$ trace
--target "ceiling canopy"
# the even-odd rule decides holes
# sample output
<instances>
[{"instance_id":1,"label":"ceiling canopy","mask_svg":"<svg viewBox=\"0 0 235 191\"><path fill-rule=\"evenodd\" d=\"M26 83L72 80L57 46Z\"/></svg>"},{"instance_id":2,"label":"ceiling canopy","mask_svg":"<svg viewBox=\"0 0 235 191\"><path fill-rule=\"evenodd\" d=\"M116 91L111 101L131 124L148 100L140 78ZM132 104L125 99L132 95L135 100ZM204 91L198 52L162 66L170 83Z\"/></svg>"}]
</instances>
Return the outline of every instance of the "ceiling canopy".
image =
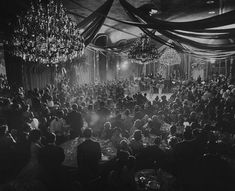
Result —
<instances>
[{"instance_id":1,"label":"ceiling canopy","mask_svg":"<svg viewBox=\"0 0 235 191\"><path fill-rule=\"evenodd\" d=\"M187 21L196 20L213 16L230 11L235 9L235 0L193 0L195 1L184 0L128 0L128 2L137 8L141 9L141 11L147 12L154 17L160 19L172 21ZM104 33L108 35L113 43L117 42L123 39L131 39L140 36L141 30L136 27L130 26L113 20L112 18L121 20L130 21L130 19L125 12L120 4L118 0L115 0L106 20L105 23L100 30L99 33ZM75 21L79 22L85 17L89 15L107 0L62 0L64 5L70 12L74 12L77 15L69 14ZM0 9L0 29L6 29L9 24L16 15L19 14L30 6L30 0L22 0L18 1L10 0L1 0Z\"/></svg>"}]
</instances>

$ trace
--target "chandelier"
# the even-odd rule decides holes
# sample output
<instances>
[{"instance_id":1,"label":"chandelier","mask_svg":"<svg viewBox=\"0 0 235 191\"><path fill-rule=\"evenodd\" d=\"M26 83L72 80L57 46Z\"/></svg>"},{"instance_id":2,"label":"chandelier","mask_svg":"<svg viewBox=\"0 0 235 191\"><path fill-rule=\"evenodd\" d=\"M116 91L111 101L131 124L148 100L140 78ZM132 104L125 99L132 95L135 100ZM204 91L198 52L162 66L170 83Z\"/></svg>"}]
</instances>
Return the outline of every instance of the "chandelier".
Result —
<instances>
[{"instance_id":1,"label":"chandelier","mask_svg":"<svg viewBox=\"0 0 235 191\"><path fill-rule=\"evenodd\" d=\"M160 64L164 65L168 65L168 66L172 65L176 65L181 63L181 58L179 54L178 55L177 51L171 48L167 48L169 49L166 49L162 55L160 56L159 60Z\"/></svg>"},{"instance_id":2,"label":"chandelier","mask_svg":"<svg viewBox=\"0 0 235 191\"><path fill-rule=\"evenodd\" d=\"M31 7L23 17L18 17L18 21L14 29L14 33L10 42L13 47L13 54L24 59L26 61L39 63L46 64L52 64L61 63L72 60L82 55L85 47L83 38L80 34L79 29L75 23L69 18L64 7L62 3L56 3L52 0L49 0L49 4L44 4L40 1L42 0L32 1Z\"/></svg>"},{"instance_id":3,"label":"chandelier","mask_svg":"<svg viewBox=\"0 0 235 191\"><path fill-rule=\"evenodd\" d=\"M159 58L159 54L158 50L152 42L151 44L151 39L146 35L141 35L141 37L136 40L133 44L128 51L128 58L132 60L134 62L141 64L148 64L154 61L154 60Z\"/></svg>"}]
</instances>

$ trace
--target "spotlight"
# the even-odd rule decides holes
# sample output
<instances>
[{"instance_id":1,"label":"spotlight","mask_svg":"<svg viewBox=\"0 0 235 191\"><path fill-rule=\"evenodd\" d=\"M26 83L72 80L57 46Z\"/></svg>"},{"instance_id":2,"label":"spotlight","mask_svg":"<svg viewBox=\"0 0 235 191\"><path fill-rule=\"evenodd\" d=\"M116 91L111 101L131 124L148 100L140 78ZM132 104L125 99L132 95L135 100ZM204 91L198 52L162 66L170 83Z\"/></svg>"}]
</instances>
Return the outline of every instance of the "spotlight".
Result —
<instances>
[{"instance_id":1,"label":"spotlight","mask_svg":"<svg viewBox=\"0 0 235 191\"><path fill-rule=\"evenodd\" d=\"M123 70L127 70L128 68L128 63L129 65L128 61L124 61L121 65L121 69Z\"/></svg>"},{"instance_id":2,"label":"spotlight","mask_svg":"<svg viewBox=\"0 0 235 191\"><path fill-rule=\"evenodd\" d=\"M215 11L210 11L207 13L211 14L215 14Z\"/></svg>"},{"instance_id":3,"label":"spotlight","mask_svg":"<svg viewBox=\"0 0 235 191\"><path fill-rule=\"evenodd\" d=\"M212 64L216 62L217 61L213 58L210 58L210 63L212 63Z\"/></svg>"},{"instance_id":4,"label":"spotlight","mask_svg":"<svg viewBox=\"0 0 235 191\"><path fill-rule=\"evenodd\" d=\"M205 2L208 4L214 4L216 2L212 0L209 0Z\"/></svg>"}]
</instances>

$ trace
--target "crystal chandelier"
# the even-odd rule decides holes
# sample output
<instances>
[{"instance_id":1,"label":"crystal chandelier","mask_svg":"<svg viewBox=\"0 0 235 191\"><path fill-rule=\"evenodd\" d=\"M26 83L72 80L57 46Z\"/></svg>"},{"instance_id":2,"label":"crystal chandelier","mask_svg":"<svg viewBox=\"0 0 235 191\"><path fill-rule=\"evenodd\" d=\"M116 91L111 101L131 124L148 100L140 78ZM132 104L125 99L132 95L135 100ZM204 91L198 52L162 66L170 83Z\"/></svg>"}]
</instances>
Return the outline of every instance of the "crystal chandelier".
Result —
<instances>
[{"instance_id":1,"label":"crystal chandelier","mask_svg":"<svg viewBox=\"0 0 235 191\"><path fill-rule=\"evenodd\" d=\"M24 59L25 61L46 64L55 64L70 61L82 55L85 47L83 38L80 34L79 29L75 23L69 18L64 7L62 3L56 3L52 0L49 0L49 4L44 4L39 0L32 2L31 7L23 17L18 17L18 22L15 27L13 35L10 43L13 47L13 54Z\"/></svg>"},{"instance_id":2,"label":"crystal chandelier","mask_svg":"<svg viewBox=\"0 0 235 191\"><path fill-rule=\"evenodd\" d=\"M128 58L132 60L134 62L141 64L147 64L153 62L154 60L159 58L159 54L158 50L155 46L155 45L151 43L151 39L146 35L141 35L141 37L136 40L133 44L128 51Z\"/></svg>"},{"instance_id":3,"label":"crystal chandelier","mask_svg":"<svg viewBox=\"0 0 235 191\"><path fill-rule=\"evenodd\" d=\"M167 48L169 49L166 49L162 55L160 56L159 60L160 64L164 65L168 65L168 66L172 65L176 65L181 63L181 58L179 54L178 55L177 51L171 48Z\"/></svg>"}]
</instances>

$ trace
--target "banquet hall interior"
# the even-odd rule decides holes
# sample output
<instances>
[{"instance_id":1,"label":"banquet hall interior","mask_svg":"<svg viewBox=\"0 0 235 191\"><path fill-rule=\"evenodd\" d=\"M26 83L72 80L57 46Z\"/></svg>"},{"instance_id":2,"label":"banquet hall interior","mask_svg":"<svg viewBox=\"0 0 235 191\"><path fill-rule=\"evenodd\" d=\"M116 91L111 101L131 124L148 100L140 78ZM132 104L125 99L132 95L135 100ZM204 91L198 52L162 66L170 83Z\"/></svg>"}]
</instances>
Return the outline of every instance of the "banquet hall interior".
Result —
<instances>
[{"instance_id":1,"label":"banquet hall interior","mask_svg":"<svg viewBox=\"0 0 235 191\"><path fill-rule=\"evenodd\" d=\"M235 4L235 0L53 0L1 0L0 5L0 191L52 191L56 190L87 191L103 190L112 191L235 191Z\"/></svg>"}]
</instances>

